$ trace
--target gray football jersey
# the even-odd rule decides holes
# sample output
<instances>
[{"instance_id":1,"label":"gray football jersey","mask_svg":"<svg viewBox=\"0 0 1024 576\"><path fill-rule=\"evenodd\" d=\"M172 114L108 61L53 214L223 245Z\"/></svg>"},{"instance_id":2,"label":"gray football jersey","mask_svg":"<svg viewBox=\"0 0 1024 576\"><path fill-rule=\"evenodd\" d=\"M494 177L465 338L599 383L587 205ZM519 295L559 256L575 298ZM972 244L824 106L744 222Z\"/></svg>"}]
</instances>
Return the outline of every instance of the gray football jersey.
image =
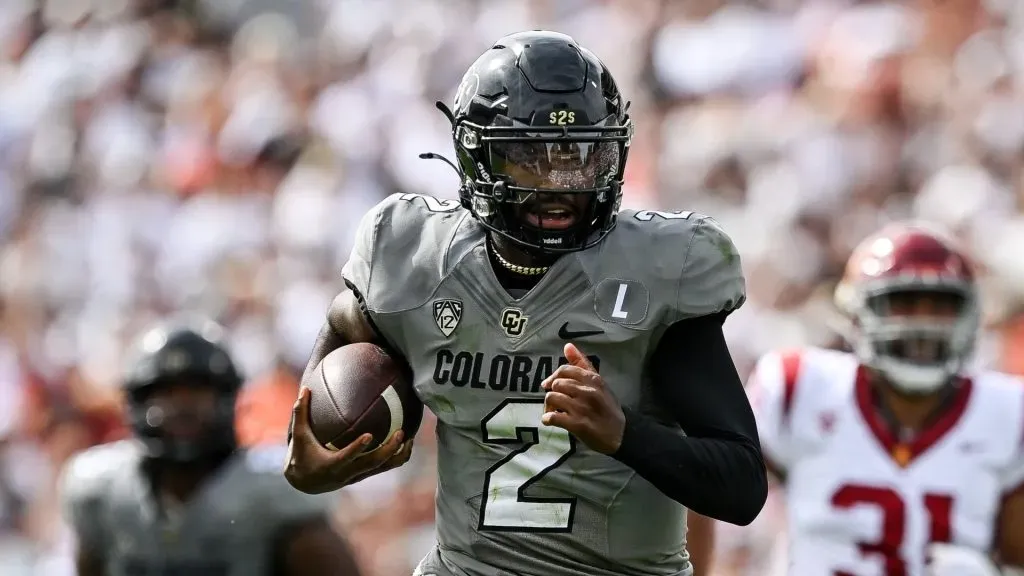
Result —
<instances>
[{"instance_id":1,"label":"gray football jersey","mask_svg":"<svg viewBox=\"0 0 1024 576\"><path fill-rule=\"evenodd\" d=\"M62 476L60 497L66 519L73 528L81 546L98 551L106 560L104 575L113 576L256 576L271 574L275 539L281 535L280 530L293 523L323 515L331 499L305 495L291 488L280 474L285 450L276 446L239 451L192 498L173 514L163 513L141 468L142 452L138 443L129 440L92 448L75 456L68 464Z\"/></svg>"},{"instance_id":2,"label":"gray football jersey","mask_svg":"<svg viewBox=\"0 0 1024 576\"><path fill-rule=\"evenodd\" d=\"M539 576L685 575L692 572L685 549L686 511L621 462L592 450L560 428L541 425L544 397L540 382L564 361L564 343L572 340L592 360L619 401L669 423L651 396L647 361L667 326L681 319L734 309L743 303L745 291L739 258L731 241L714 221L697 214L623 210L613 231L598 246L560 258L530 292L515 300L499 285L486 253L485 232L458 202L404 193L389 197L363 218L352 254L342 274L362 295L377 329L411 362L417 394L438 418L437 548L420 564L419 573L452 576L534 575Z\"/></svg>"}]
</instances>

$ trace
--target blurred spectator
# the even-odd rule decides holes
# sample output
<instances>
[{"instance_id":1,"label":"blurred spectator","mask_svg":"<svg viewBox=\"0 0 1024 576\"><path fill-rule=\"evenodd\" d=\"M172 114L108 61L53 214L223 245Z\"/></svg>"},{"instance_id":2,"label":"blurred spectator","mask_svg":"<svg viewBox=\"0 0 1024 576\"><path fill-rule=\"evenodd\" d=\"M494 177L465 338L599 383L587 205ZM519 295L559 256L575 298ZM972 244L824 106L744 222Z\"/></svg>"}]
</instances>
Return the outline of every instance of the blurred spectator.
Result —
<instances>
[{"instance_id":1,"label":"blurred spectator","mask_svg":"<svg viewBox=\"0 0 1024 576\"><path fill-rule=\"evenodd\" d=\"M248 446L267 444L282 444L287 442L287 434L291 413L290 407L294 404L299 388L299 383L294 373L283 366L278 366L276 369L251 382L242 392L238 400L237 415L238 420L237 425L238 437L241 445Z\"/></svg>"}]
</instances>

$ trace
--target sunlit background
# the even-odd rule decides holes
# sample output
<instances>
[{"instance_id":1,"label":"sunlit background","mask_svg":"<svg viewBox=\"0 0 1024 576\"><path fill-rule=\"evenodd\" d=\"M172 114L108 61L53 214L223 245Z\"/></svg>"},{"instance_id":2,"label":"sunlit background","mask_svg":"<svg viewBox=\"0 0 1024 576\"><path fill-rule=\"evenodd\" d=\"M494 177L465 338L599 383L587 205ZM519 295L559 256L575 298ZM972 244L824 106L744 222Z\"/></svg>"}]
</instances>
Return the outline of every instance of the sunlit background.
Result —
<instances>
[{"instance_id":1,"label":"sunlit background","mask_svg":"<svg viewBox=\"0 0 1024 576\"><path fill-rule=\"evenodd\" d=\"M458 179L442 162L420 160L417 153L452 149L446 122L432 102L450 101L464 69L501 34L544 27L571 34L605 61L629 100L637 129L627 173L626 206L704 211L717 218L738 243L748 277L749 301L726 325L735 359L745 375L758 355L777 346L841 344L831 324L830 290L852 245L886 220L915 216L947 224L965 241L982 268L987 327L977 362L1024 374L1024 325L1019 321L1024 287L1024 2L1016 0L926 0L891 2L804 0L52 0L0 0L0 573L13 576L70 574L70 536L57 515L54 480L69 453L125 435L116 387L123 345L142 325L176 310L200 310L224 323L249 381L239 411L244 442L281 442L301 369L340 277L359 216L386 195L399 190L454 197ZM345 490L336 513L371 576L404 576L433 543L433 436L426 422L412 464ZM782 516L775 496L752 528L720 530L716 574L767 574Z\"/></svg>"}]
</instances>

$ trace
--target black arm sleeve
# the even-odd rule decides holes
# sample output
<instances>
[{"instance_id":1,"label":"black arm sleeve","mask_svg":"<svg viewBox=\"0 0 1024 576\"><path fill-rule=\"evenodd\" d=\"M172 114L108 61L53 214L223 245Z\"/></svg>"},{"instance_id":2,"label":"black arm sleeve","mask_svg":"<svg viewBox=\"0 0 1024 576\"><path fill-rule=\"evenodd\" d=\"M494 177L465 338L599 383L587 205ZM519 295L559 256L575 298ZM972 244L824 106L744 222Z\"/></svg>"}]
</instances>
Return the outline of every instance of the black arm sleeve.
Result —
<instances>
[{"instance_id":1,"label":"black arm sleeve","mask_svg":"<svg viewBox=\"0 0 1024 576\"><path fill-rule=\"evenodd\" d=\"M733 524L747 525L757 517L767 498L768 484L754 417L722 333L722 314L679 321L667 330L653 356L651 366L656 396L686 433L686 437L634 410L626 410L626 423L622 444L614 457L628 465L668 496L700 514Z\"/></svg>"}]
</instances>

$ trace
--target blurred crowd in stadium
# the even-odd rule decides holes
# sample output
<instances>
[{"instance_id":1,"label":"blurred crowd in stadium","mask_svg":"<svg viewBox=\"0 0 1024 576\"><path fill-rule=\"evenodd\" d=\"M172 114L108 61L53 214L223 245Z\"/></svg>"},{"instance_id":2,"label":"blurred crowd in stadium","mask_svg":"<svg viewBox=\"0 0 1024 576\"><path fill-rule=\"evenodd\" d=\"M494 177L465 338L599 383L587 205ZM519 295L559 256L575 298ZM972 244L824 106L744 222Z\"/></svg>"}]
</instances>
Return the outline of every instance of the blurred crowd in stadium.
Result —
<instances>
[{"instance_id":1,"label":"blurred crowd in stadium","mask_svg":"<svg viewBox=\"0 0 1024 576\"><path fill-rule=\"evenodd\" d=\"M365 210L395 190L454 197L458 180L445 164L416 158L421 151L449 152L451 136L434 100L450 101L463 69L495 39L511 31L541 27L567 32L605 60L630 100L637 129L628 169L627 206L704 211L720 221L742 251L750 299L725 325L742 374L769 348L802 344L843 345L829 302L832 287L851 246L886 220L916 215L949 226L970 247L984 273L985 334L977 362L1024 374L1024 257L1024 3L1014 0L906 0L899 2L816 0L200 0L4 0L0 5L0 563L10 575L68 575L68 536L55 509L54 478L69 453L125 434L116 389L123 345L146 323L177 310L200 310L224 323L249 381L240 408L243 442L282 442L300 371L333 293L358 220ZM432 543L433 479L430 422L425 423L412 464L342 491L337 514L372 576L406 575ZM750 529L721 529L716 574L764 574L781 525L778 501L773 501Z\"/></svg>"}]
</instances>

